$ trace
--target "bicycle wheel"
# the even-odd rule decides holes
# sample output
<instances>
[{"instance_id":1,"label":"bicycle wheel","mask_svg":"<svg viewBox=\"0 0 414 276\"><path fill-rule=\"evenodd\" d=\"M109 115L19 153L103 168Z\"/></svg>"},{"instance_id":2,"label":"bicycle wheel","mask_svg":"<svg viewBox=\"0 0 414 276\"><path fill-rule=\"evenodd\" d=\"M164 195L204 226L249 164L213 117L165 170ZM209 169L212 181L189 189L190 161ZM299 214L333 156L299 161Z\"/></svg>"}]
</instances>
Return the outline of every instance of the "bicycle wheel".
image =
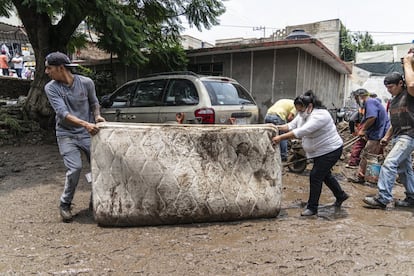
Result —
<instances>
[{"instance_id":1,"label":"bicycle wheel","mask_svg":"<svg viewBox=\"0 0 414 276\"><path fill-rule=\"evenodd\" d=\"M306 169L307 163L306 157L303 156L298 154L294 154L288 157L288 163L290 163L288 166L289 171L296 173L301 173Z\"/></svg>"}]
</instances>

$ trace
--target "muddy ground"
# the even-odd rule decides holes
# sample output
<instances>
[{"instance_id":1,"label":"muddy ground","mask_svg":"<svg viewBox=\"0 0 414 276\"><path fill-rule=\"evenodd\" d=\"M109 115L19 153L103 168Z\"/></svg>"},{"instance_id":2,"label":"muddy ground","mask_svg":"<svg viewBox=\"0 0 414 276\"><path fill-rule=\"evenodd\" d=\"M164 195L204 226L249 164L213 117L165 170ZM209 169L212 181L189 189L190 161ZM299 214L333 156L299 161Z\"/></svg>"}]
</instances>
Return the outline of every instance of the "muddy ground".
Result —
<instances>
[{"instance_id":1,"label":"muddy ground","mask_svg":"<svg viewBox=\"0 0 414 276\"><path fill-rule=\"evenodd\" d=\"M65 170L55 143L46 142L37 145L24 144L0 147L0 275L414 275L414 222L412 209L396 209L391 206L386 210L370 210L363 207L362 199L365 195L377 193L375 187L348 183L345 178L356 171L345 168L345 159L333 169L344 188L351 196L340 211L328 205L335 200L325 186L320 202L321 206L318 217L301 219L300 213L308 195L308 170L299 175L285 171L283 175L283 191L282 210L277 218L242 221L238 222L126 228L102 228L97 225L88 209L89 196L91 188L83 178L74 199L76 217L72 223L61 223L58 211L58 203L63 184ZM395 198L404 198L403 188L399 184L395 190Z\"/></svg>"}]
</instances>

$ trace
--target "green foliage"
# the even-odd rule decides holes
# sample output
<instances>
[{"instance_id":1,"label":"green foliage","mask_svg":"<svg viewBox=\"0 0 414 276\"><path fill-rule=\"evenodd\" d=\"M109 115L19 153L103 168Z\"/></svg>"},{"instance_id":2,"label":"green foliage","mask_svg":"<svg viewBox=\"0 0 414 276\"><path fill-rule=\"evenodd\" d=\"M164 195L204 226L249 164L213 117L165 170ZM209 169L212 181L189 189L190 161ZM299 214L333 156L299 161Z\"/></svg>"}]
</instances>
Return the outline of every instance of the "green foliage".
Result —
<instances>
[{"instance_id":1,"label":"green foliage","mask_svg":"<svg viewBox=\"0 0 414 276\"><path fill-rule=\"evenodd\" d=\"M87 42L87 36L85 33L75 32L72 36L66 48L69 54L70 53L75 53L76 49L81 49L86 48Z\"/></svg>"},{"instance_id":2,"label":"green foliage","mask_svg":"<svg viewBox=\"0 0 414 276\"><path fill-rule=\"evenodd\" d=\"M112 92L116 89L117 85L114 77L113 76L112 72L108 71L101 71L97 73L95 72L91 77L94 81L97 94L98 98L99 98L104 95L108 94Z\"/></svg>"},{"instance_id":3,"label":"green foliage","mask_svg":"<svg viewBox=\"0 0 414 276\"><path fill-rule=\"evenodd\" d=\"M92 69L85 67L81 65L80 65L75 69L77 74L78 74L92 78L94 74L94 71Z\"/></svg>"},{"instance_id":4,"label":"green foliage","mask_svg":"<svg viewBox=\"0 0 414 276\"><path fill-rule=\"evenodd\" d=\"M384 50L388 50L393 49L391 45L378 44L374 44L374 41L372 37L368 32L362 33L358 32L352 33L348 30L341 24L340 35L340 56L342 60L346 61L350 61L355 60L356 52L366 52Z\"/></svg>"},{"instance_id":5,"label":"green foliage","mask_svg":"<svg viewBox=\"0 0 414 276\"><path fill-rule=\"evenodd\" d=\"M163 67L170 68L177 68L176 61L185 62L184 58L164 58L153 61L148 60L153 57L169 56L176 50L173 56L177 57L182 54L178 47L182 25L181 18L186 18L190 25L201 29L203 26L208 29L213 25L218 25L217 17L224 13L225 10L222 1L218 0L153 0L125 1L108 4L108 1L101 0L96 2L96 8L86 19L87 23L97 32L99 36L98 47L111 53L116 54L121 61L127 65L132 64L143 65L149 62L154 63L163 62ZM184 63L179 66L185 66Z\"/></svg>"},{"instance_id":6,"label":"green foliage","mask_svg":"<svg viewBox=\"0 0 414 276\"><path fill-rule=\"evenodd\" d=\"M2 113L0 116L0 121L2 121L4 126L6 126L9 130L11 134L16 135L20 134L23 130L18 121L19 120L17 120L9 115L5 114L7 113Z\"/></svg>"},{"instance_id":7,"label":"green foliage","mask_svg":"<svg viewBox=\"0 0 414 276\"><path fill-rule=\"evenodd\" d=\"M190 26L194 26L200 30L204 27L208 29L218 24L218 17L226 11L222 0L138 0L128 1L106 0L79 0L75 1L55 0L0 0L0 12L4 14L12 8L12 4L17 7L18 12L28 33L30 41L35 51L44 51L43 55L56 50L72 53L78 48L85 47L85 35L74 33L80 22L85 21L98 37L97 46L102 49L117 56L125 64L145 65L153 57L157 59L150 63L162 63L165 68L175 68L186 66L177 62L186 62L179 47L179 36L182 29L182 20L186 20ZM46 32L46 37L39 36L39 31ZM38 24L43 25L40 30ZM46 46L41 43L48 43Z\"/></svg>"},{"instance_id":8,"label":"green foliage","mask_svg":"<svg viewBox=\"0 0 414 276\"><path fill-rule=\"evenodd\" d=\"M80 67L76 68L76 73L90 78L94 81L95 87L96 92L99 99L102 96L114 91L117 86L115 79L111 71L104 71L96 72L89 68L82 66L78 66Z\"/></svg>"},{"instance_id":9,"label":"green foliage","mask_svg":"<svg viewBox=\"0 0 414 276\"><path fill-rule=\"evenodd\" d=\"M183 50L181 46L176 44L177 45L169 45L164 47L163 51L152 51L148 56L149 62L146 67L153 69L149 73L165 72L170 71L181 71L186 70L186 65L188 61L185 51Z\"/></svg>"},{"instance_id":10,"label":"green foliage","mask_svg":"<svg viewBox=\"0 0 414 276\"><path fill-rule=\"evenodd\" d=\"M13 9L13 5L11 1L9 0L0 0L0 16L10 17L11 16L11 12Z\"/></svg>"}]
</instances>

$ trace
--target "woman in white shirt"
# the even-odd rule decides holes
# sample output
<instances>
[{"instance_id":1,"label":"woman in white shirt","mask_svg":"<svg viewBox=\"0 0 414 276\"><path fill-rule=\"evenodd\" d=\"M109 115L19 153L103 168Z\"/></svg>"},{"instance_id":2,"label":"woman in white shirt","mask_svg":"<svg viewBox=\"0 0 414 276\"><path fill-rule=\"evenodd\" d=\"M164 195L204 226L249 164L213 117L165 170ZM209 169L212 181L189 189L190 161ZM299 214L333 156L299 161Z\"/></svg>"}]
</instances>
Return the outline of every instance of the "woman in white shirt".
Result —
<instances>
[{"instance_id":1,"label":"woman in white shirt","mask_svg":"<svg viewBox=\"0 0 414 276\"><path fill-rule=\"evenodd\" d=\"M302 145L308 158L313 158L313 166L310 175L310 193L306 208L301 214L301 216L311 216L317 214L320 195L322 190L322 183L325 183L332 192L336 198L334 206L340 207L345 200L349 197L342 189L335 177L331 173L331 169L337 162L342 154L343 142L337 131L335 124L330 114L327 110L317 98L311 89L294 100L294 104L298 114L292 121L284 125L278 126L279 130L286 132L286 133L273 137L272 140L277 143L286 139L298 138L302 139Z\"/></svg>"}]
</instances>

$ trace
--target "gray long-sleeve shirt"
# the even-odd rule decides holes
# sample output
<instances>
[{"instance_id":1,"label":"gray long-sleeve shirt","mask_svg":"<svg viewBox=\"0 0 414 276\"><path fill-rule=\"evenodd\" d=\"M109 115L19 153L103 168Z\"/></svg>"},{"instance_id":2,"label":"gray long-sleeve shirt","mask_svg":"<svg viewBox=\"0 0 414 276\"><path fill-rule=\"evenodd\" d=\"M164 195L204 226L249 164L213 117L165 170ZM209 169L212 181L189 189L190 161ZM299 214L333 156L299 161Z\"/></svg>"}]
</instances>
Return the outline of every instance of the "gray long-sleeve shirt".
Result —
<instances>
[{"instance_id":1,"label":"gray long-sleeve shirt","mask_svg":"<svg viewBox=\"0 0 414 276\"><path fill-rule=\"evenodd\" d=\"M90 78L79 75L74 75L74 82L70 87L60 82L53 80L49 82L45 85L45 91L50 103L56 114L56 137L69 136L89 136L89 134L84 127L76 126L65 120L66 116L70 114L82 120L92 123L94 122L93 111L99 104L98 100L96 96L95 87L93 82Z\"/></svg>"}]
</instances>

